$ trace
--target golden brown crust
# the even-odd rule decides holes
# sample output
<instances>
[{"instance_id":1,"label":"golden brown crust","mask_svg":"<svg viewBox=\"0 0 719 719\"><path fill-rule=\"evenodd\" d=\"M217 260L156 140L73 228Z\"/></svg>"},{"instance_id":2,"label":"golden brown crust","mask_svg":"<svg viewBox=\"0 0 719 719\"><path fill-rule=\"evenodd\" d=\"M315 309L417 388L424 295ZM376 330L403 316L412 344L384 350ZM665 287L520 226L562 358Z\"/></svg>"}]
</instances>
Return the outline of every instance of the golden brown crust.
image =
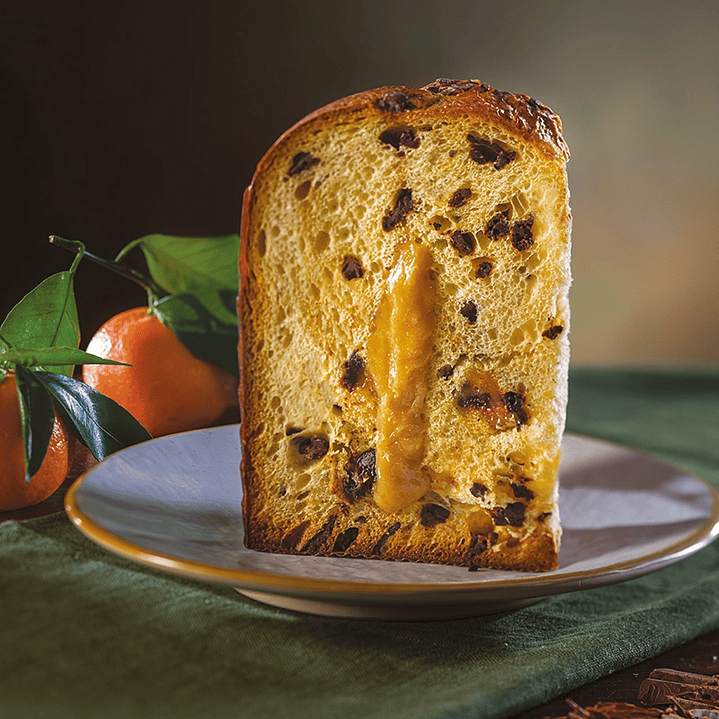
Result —
<instances>
[{"instance_id":1,"label":"golden brown crust","mask_svg":"<svg viewBox=\"0 0 719 719\"><path fill-rule=\"evenodd\" d=\"M404 86L386 86L362 92L339 99L308 114L283 133L264 155L256 169L255 176L264 171L275 155L276 149L305 125L317 122L329 124L340 116L361 113L366 117L385 117L394 115L396 119L411 123L413 110L422 110L422 117L428 117L427 108L438 119L469 113L519 136L526 142L541 148L547 154L568 161L569 150L562 134L561 120L550 108L526 95L500 91L477 80L464 81L440 79L421 88L412 88Z\"/></svg>"}]
</instances>

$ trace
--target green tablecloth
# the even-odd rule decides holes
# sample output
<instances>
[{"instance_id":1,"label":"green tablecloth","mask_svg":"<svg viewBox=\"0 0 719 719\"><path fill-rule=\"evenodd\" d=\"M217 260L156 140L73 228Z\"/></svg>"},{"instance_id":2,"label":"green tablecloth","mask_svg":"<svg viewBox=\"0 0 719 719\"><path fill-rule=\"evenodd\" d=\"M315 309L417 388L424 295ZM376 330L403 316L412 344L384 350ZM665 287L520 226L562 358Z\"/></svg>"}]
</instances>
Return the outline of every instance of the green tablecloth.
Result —
<instances>
[{"instance_id":1,"label":"green tablecloth","mask_svg":"<svg viewBox=\"0 0 719 719\"><path fill-rule=\"evenodd\" d=\"M619 585L553 597L514 613L460 620L408 623L351 621L300 615L252 603L227 587L208 585L150 571L106 552L81 536L61 514L48 518L0 524L0 717L23 719L58 717L118 719L276 717L418 719L440 717L507 717L599 677L642 660L719 627L719 542L668 568ZM702 372L579 369L571 371L569 430L617 441L653 453L719 485L719 372Z\"/></svg>"}]
</instances>

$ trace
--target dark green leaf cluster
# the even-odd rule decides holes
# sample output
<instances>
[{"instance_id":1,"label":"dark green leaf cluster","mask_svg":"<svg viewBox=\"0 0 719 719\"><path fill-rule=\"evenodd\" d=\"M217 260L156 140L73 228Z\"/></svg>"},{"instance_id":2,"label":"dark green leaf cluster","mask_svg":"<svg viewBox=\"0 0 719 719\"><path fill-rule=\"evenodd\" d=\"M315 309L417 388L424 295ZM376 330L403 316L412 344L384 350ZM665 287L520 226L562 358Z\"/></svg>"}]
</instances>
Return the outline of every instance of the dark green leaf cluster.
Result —
<instances>
[{"instance_id":1,"label":"dark green leaf cluster","mask_svg":"<svg viewBox=\"0 0 719 719\"><path fill-rule=\"evenodd\" d=\"M92 355L79 349L80 333L74 294L74 275L85 249L77 242L77 254L69 271L55 274L45 280L27 295L13 308L0 326L0 383L10 371L15 375L25 455L26 482L40 469L51 438L55 412L60 416L68 430L87 446L97 459L102 459L116 450L151 438L148 432L125 410L112 400L71 377L75 365L88 363L122 364ZM54 372L47 371L48 366L54 368Z\"/></svg>"}]
</instances>

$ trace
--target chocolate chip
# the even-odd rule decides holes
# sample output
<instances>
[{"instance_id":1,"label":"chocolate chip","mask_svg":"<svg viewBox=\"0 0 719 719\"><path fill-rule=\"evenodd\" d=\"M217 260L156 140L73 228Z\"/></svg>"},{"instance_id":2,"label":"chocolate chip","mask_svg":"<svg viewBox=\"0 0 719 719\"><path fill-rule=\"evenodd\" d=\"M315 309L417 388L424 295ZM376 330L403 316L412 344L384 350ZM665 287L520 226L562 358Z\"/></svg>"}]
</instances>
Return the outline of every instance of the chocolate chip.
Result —
<instances>
[{"instance_id":1,"label":"chocolate chip","mask_svg":"<svg viewBox=\"0 0 719 719\"><path fill-rule=\"evenodd\" d=\"M343 366L344 373L340 381L341 386L345 389L351 392L356 388L362 378L364 372L365 364L363 359L357 352L353 352Z\"/></svg>"},{"instance_id":2,"label":"chocolate chip","mask_svg":"<svg viewBox=\"0 0 719 719\"><path fill-rule=\"evenodd\" d=\"M448 202L448 205L453 208L457 208L463 206L467 201L471 197L472 193L470 188L460 188L453 193Z\"/></svg>"},{"instance_id":3,"label":"chocolate chip","mask_svg":"<svg viewBox=\"0 0 719 719\"><path fill-rule=\"evenodd\" d=\"M444 523L449 517L450 513L449 509L437 504L430 503L423 506L420 512L420 524L426 528L434 528L437 524Z\"/></svg>"},{"instance_id":4,"label":"chocolate chip","mask_svg":"<svg viewBox=\"0 0 719 719\"><path fill-rule=\"evenodd\" d=\"M515 497L521 499L532 500L534 497L534 492L527 487L523 484L517 483L512 483L511 487Z\"/></svg>"},{"instance_id":5,"label":"chocolate chip","mask_svg":"<svg viewBox=\"0 0 719 719\"><path fill-rule=\"evenodd\" d=\"M334 553L340 553L345 552L358 536L359 532L359 527L351 527L339 534L334 544L332 551Z\"/></svg>"},{"instance_id":6,"label":"chocolate chip","mask_svg":"<svg viewBox=\"0 0 719 719\"><path fill-rule=\"evenodd\" d=\"M504 507L495 508L492 512L495 524L498 526L508 525L518 527L524 524L526 508L524 504L520 502L514 502L508 504Z\"/></svg>"},{"instance_id":7,"label":"chocolate chip","mask_svg":"<svg viewBox=\"0 0 719 719\"><path fill-rule=\"evenodd\" d=\"M437 370L439 376L445 380L452 376L454 372L454 367L448 364L446 364Z\"/></svg>"},{"instance_id":8,"label":"chocolate chip","mask_svg":"<svg viewBox=\"0 0 719 719\"><path fill-rule=\"evenodd\" d=\"M491 546L496 543L498 536L496 532L492 532L488 534L478 534L472 535L469 546L464 558L464 563L468 566L470 571L475 571L479 569L481 565L479 555L486 551Z\"/></svg>"},{"instance_id":9,"label":"chocolate chip","mask_svg":"<svg viewBox=\"0 0 719 719\"><path fill-rule=\"evenodd\" d=\"M506 213L500 212L493 216L487 223L485 231L485 234L489 239L496 240L509 235L510 229L508 219Z\"/></svg>"},{"instance_id":10,"label":"chocolate chip","mask_svg":"<svg viewBox=\"0 0 719 719\"><path fill-rule=\"evenodd\" d=\"M468 300L463 306L459 312L467 319L470 324L476 324L478 314L476 304Z\"/></svg>"},{"instance_id":11,"label":"chocolate chip","mask_svg":"<svg viewBox=\"0 0 719 719\"><path fill-rule=\"evenodd\" d=\"M382 218L382 227L384 231L391 231L401 222L408 213L414 209L414 205L411 189L404 188L400 190L396 197L393 209L388 212L386 216Z\"/></svg>"},{"instance_id":12,"label":"chocolate chip","mask_svg":"<svg viewBox=\"0 0 719 719\"><path fill-rule=\"evenodd\" d=\"M519 425L526 424L529 420L529 415L525 406L525 398L521 393L509 391L503 395L502 400L506 407L515 417Z\"/></svg>"},{"instance_id":13,"label":"chocolate chip","mask_svg":"<svg viewBox=\"0 0 719 719\"><path fill-rule=\"evenodd\" d=\"M323 545L331 534L338 518L338 514L332 514L323 526L307 543L303 548L302 551L308 554L316 554L321 550Z\"/></svg>"},{"instance_id":14,"label":"chocolate chip","mask_svg":"<svg viewBox=\"0 0 719 719\"><path fill-rule=\"evenodd\" d=\"M391 127L385 130L379 135L379 140L385 144L391 145L395 150L399 150L401 146L407 147L414 150L420 146L420 138L416 136L414 130L410 128Z\"/></svg>"},{"instance_id":15,"label":"chocolate chip","mask_svg":"<svg viewBox=\"0 0 719 719\"><path fill-rule=\"evenodd\" d=\"M298 152L292 159L291 165L288 171L288 175L293 176L302 172L319 163L320 162L319 158L313 157L309 152Z\"/></svg>"},{"instance_id":16,"label":"chocolate chip","mask_svg":"<svg viewBox=\"0 0 719 719\"><path fill-rule=\"evenodd\" d=\"M556 339L563 331L564 327L561 325L556 325L549 328L542 332L542 336L551 340Z\"/></svg>"},{"instance_id":17,"label":"chocolate chip","mask_svg":"<svg viewBox=\"0 0 719 719\"><path fill-rule=\"evenodd\" d=\"M373 547L371 551L372 555L379 555L383 553L386 545L391 536L393 536L401 527L401 522L397 522L389 527Z\"/></svg>"},{"instance_id":18,"label":"chocolate chip","mask_svg":"<svg viewBox=\"0 0 719 719\"><path fill-rule=\"evenodd\" d=\"M460 255L465 256L474 252L475 248L475 239L471 232L463 232L460 230L455 230L451 236L451 243L454 248Z\"/></svg>"},{"instance_id":19,"label":"chocolate chip","mask_svg":"<svg viewBox=\"0 0 719 719\"><path fill-rule=\"evenodd\" d=\"M285 551L299 550L299 546L307 528L310 524L310 520L306 520L298 525L293 529L281 540L280 545Z\"/></svg>"},{"instance_id":20,"label":"chocolate chip","mask_svg":"<svg viewBox=\"0 0 719 719\"><path fill-rule=\"evenodd\" d=\"M489 163L492 163L495 169L499 170L515 159L516 153L510 150L505 150L497 144L481 138L468 134L467 139L472 146L469 155L471 159L481 165Z\"/></svg>"},{"instance_id":21,"label":"chocolate chip","mask_svg":"<svg viewBox=\"0 0 719 719\"><path fill-rule=\"evenodd\" d=\"M369 449L362 453L351 457L345 468L345 474L341 482L342 490L349 501L352 502L364 497L370 493L376 480L376 454L374 449Z\"/></svg>"},{"instance_id":22,"label":"chocolate chip","mask_svg":"<svg viewBox=\"0 0 719 719\"><path fill-rule=\"evenodd\" d=\"M463 408L468 409L476 409L489 408L491 405L491 395L487 392L476 392L472 393L465 393L461 394L458 400L458 405Z\"/></svg>"},{"instance_id":23,"label":"chocolate chip","mask_svg":"<svg viewBox=\"0 0 719 719\"><path fill-rule=\"evenodd\" d=\"M347 281L355 279L362 278L364 274L364 270L360 261L356 257L350 256L344 258L342 269L342 274Z\"/></svg>"},{"instance_id":24,"label":"chocolate chip","mask_svg":"<svg viewBox=\"0 0 719 719\"><path fill-rule=\"evenodd\" d=\"M472 80L459 80L444 78L439 78L432 84L426 87L427 90L435 94L448 95L456 95L468 91L480 83Z\"/></svg>"},{"instance_id":25,"label":"chocolate chip","mask_svg":"<svg viewBox=\"0 0 719 719\"><path fill-rule=\"evenodd\" d=\"M484 260L480 262L475 272L475 277L482 279L488 277L491 273L493 266L491 261Z\"/></svg>"},{"instance_id":26,"label":"chocolate chip","mask_svg":"<svg viewBox=\"0 0 719 719\"><path fill-rule=\"evenodd\" d=\"M401 112L415 109L415 105L409 97L403 92L399 90L390 90L382 95L375 103L376 107L382 111L391 112Z\"/></svg>"},{"instance_id":27,"label":"chocolate chip","mask_svg":"<svg viewBox=\"0 0 719 719\"><path fill-rule=\"evenodd\" d=\"M486 486L480 483L473 483L470 489L470 493L474 496L478 498L483 498L486 494L488 490Z\"/></svg>"},{"instance_id":28,"label":"chocolate chip","mask_svg":"<svg viewBox=\"0 0 719 719\"><path fill-rule=\"evenodd\" d=\"M326 455L329 449L329 442L325 437L319 436L315 436L302 438L298 444L298 452L310 460L316 460L320 459Z\"/></svg>"},{"instance_id":29,"label":"chocolate chip","mask_svg":"<svg viewBox=\"0 0 719 719\"><path fill-rule=\"evenodd\" d=\"M534 243L532 229L534 221L533 215L528 215L527 217L514 223L512 227L511 236L511 244L520 252L527 250Z\"/></svg>"}]
</instances>

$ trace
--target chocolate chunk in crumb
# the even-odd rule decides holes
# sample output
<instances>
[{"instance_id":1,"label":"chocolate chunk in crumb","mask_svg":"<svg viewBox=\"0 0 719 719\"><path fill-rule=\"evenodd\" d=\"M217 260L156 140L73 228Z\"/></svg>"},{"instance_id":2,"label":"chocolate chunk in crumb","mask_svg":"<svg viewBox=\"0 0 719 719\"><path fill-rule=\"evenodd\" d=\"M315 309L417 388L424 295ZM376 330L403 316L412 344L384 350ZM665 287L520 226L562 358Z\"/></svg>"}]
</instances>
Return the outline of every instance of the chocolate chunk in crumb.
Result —
<instances>
[{"instance_id":1,"label":"chocolate chunk in crumb","mask_svg":"<svg viewBox=\"0 0 719 719\"><path fill-rule=\"evenodd\" d=\"M478 409L489 408L491 405L491 395L487 392L474 392L472 393L463 393L458 400L458 405L463 408L468 409Z\"/></svg>"},{"instance_id":2,"label":"chocolate chunk in crumb","mask_svg":"<svg viewBox=\"0 0 719 719\"><path fill-rule=\"evenodd\" d=\"M379 139L382 143L390 145L396 150L399 150L401 146L416 150L420 145L420 138L417 137L413 129L409 128L392 127L385 130L379 135Z\"/></svg>"},{"instance_id":3,"label":"chocolate chunk in crumb","mask_svg":"<svg viewBox=\"0 0 719 719\"><path fill-rule=\"evenodd\" d=\"M360 261L356 257L348 256L344 258L342 269L342 273L345 279L349 281L350 280L362 278L364 274L364 270Z\"/></svg>"},{"instance_id":4,"label":"chocolate chunk in crumb","mask_svg":"<svg viewBox=\"0 0 719 719\"><path fill-rule=\"evenodd\" d=\"M326 455L329 449L329 442L325 437L319 436L303 437L298 444L298 452L302 455L311 460L316 460L320 459Z\"/></svg>"},{"instance_id":5,"label":"chocolate chunk in crumb","mask_svg":"<svg viewBox=\"0 0 719 719\"><path fill-rule=\"evenodd\" d=\"M563 331L564 327L561 325L555 325L542 332L542 336L548 339L553 340L557 338Z\"/></svg>"},{"instance_id":6,"label":"chocolate chunk in crumb","mask_svg":"<svg viewBox=\"0 0 719 719\"><path fill-rule=\"evenodd\" d=\"M518 499L525 499L531 501L534 497L534 492L527 487L523 484L517 483L512 483L511 486L514 496Z\"/></svg>"},{"instance_id":7,"label":"chocolate chunk in crumb","mask_svg":"<svg viewBox=\"0 0 719 719\"><path fill-rule=\"evenodd\" d=\"M388 112L401 112L415 109L416 107L410 98L403 92L399 90L390 90L382 95L375 104L378 109Z\"/></svg>"},{"instance_id":8,"label":"chocolate chunk in crumb","mask_svg":"<svg viewBox=\"0 0 719 719\"><path fill-rule=\"evenodd\" d=\"M396 198L394 206L382 220L382 227L384 231L391 231L401 222L408 213L414 209L414 205L411 189L404 188L399 191Z\"/></svg>"},{"instance_id":9,"label":"chocolate chunk in crumb","mask_svg":"<svg viewBox=\"0 0 719 719\"><path fill-rule=\"evenodd\" d=\"M514 502L508 504L504 507L495 508L492 512L495 524L498 526L506 525L518 527L524 524L526 508L522 502Z\"/></svg>"},{"instance_id":10,"label":"chocolate chunk in crumb","mask_svg":"<svg viewBox=\"0 0 719 719\"><path fill-rule=\"evenodd\" d=\"M455 230L451 236L451 243L453 247L460 255L465 256L473 253L475 249L475 238L471 232L463 232L460 230Z\"/></svg>"},{"instance_id":11,"label":"chocolate chunk in crumb","mask_svg":"<svg viewBox=\"0 0 719 719\"><path fill-rule=\"evenodd\" d=\"M466 136L471 146L470 153L470 158L481 165L491 162L496 170L500 170L516 158L516 152L509 150L505 150L496 143L480 138L478 138L470 134Z\"/></svg>"},{"instance_id":12,"label":"chocolate chunk in crumb","mask_svg":"<svg viewBox=\"0 0 719 719\"><path fill-rule=\"evenodd\" d=\"M312 537L302 549L303 553L312 554L317 554L322 548L324 544L332 532L338 518L338 514L333 514L328 519L321 529Z\"/></svg>"},{"instance_id":13,"label":"chocolate chunk in crumb","mask_svg":"<svg viewBox=\"0 0 719 719\"><path fill-rule=\"evenodd\" d=\"M397 522L389 527L373 547L371 551L372 555L381 555L384 551L388 541L401 527L401 522Z\"/></svg>"},{"instance_id":14,"label":"chocolate chunk in crumb","mask_svg":"<svg viewBox=\"0 0 719 719\"><path fill-rule=\"evenodd\" d=\"M458 208L464 205L471 196L472 193L470 188L460 188L453 193L448 202L448 205L453 208Z\"/></svg>"},{"instance_id":15,"label":"chocolate chunk in crumb","mask_svg":"<svg viewBox=\"0 0 719 719\"><path fill-rule=\"evenodd\" d=\"M341 379L340 383L343 388L351 392L354 390L359 383L363 375L365 366L364 361L357 352L353 352L348 359L343 365L344 373Z\"/></svg>"},{"instance_id":16,"label":"chocolate chunk in crumb","mask_svg":"<svg viewBox=\"0 0 719 719\"><path fill-rule=\"evenodd\" d=\"M489 239L497 240L510 234L510 228L507 216L505 213L501 212L495 215L487 222L485 234Z\"/></svg>"},{"instance_id":17,"label":"chocolate chunk in crumb","mask_svg":"<svg viewBox=\"0 0 719 719\"><path fill-rule=\"evenodd\" d=\"M479 263L475 272L475 276L480 279L486 278L490 275L493 268L492 261L484 260Z\"/></svg>"},{"instance_id":18,"label":"chocolate chunk in crumb","mask_svg":"<svg viewBox=\"0 0 719 719\"><path fill-rule=\"evenodd\" d=\"M529 415L525 406L525 397L520 393L511 391L504 394L502 400L506 407L515 417L519 425L526 424L529 420Z\"/></svg>"},{"instance_id":19,"label":"chocolate chunk in crumb","mask_svg":"<svg viewBox=\"0 0 719 719\"><path fill-rule=\"evenodd\" d=\"M319 163L320 162L319 158L313 157L309 152L299 152L292 158L291 165L288 171L288 175L293 176L302 172Z\"/></svg>"},{"instance_id":20,"label":"chocolate chunk in crumb","mask_svg":"<svg viewBox=\"0 0 719 719\"><path fill-rule=\"evenodd\" d=\"M476 324L478 314L476 304L468 300L463 306L459 312L467 319L470 324Z\"/></svg>"},{"instance_id":21,"label":"chocolate chunk in crumb","mask_svg":"<svg viewBox=\"0 0 719 719\"><path fill-rule=\"evenodd\" d=\"M473 483L470 489L470 493L475 497L479 498L483 498L486 494L488 490L486 486L480 483Z\"/></svg>"},{"instance_id":22,"label":"chocolate chunk in crumb","mask_svg":"<svg viewBox=\"0 0 719 719\"><path fill-rule=\"evenodd\" d=\"M281 547L286 550L289 551L295 550L296 551L300 549L301 543L305 533L310 524L309 519L299 524L286 535L281 541Z\"/></svg>"},{"instance_id":23,"label":"chocolate chunk in crumb","mask_svg":"<svg viewBox=\"0 0 719 719\"><path fill-rule=\"evenodd\" d=\"M511 232L511 242L517 251L521 252L526 250L534 243L532 228L534 221L533 215L528 215L527 217L514 223Z\"/></svg>"},{"instance_id":24,"label":"chocolate chunk in crumb","mask_svg":"<svg viewBox=\"0 0 719 719\"><path fill-rule=\"evenodd\" d=\"M371 492L376 480L376 454L373 448L359 454L351 457L345 468L345 473L341 481L342 490L349 501L353 502L361 498L366 496Z\"/></svg>"},{"instance_id":25,"label":"chocolate chunk in crumb","mask_svg":"<svg viewBox=\"0 0 719 719\"><path fill-rule=\"evenodd\" d=\"M437 504L431 503L423 505L423 506L420 512L420 524L426 528L434 528L437 524L444 523L449 517L450 513L449 509Z\"/></svg>"},{"instance_id":26,"label":"chocolate chunk in crumb","mask_svg":"<svg viewBox=\"0 0 719 719\"><path fill-rule=\"evenodd\" d=\"M452 376L454 372L454 367L448 364L441 366L437 371L439 376L445 380Z\"/></svg>"},{"instance_id":27,"label":"chocolate chunk in crumb","mask_svg":"<svg viewBox=\"0 0 719 719\"><path fill-rule=\"evenodd\" d=\"M359 527L351 527L339 534L334 544L332 551L334 553L340 553L345 552L358 536L359 532Z\"/></svg>"}]
</instances>

